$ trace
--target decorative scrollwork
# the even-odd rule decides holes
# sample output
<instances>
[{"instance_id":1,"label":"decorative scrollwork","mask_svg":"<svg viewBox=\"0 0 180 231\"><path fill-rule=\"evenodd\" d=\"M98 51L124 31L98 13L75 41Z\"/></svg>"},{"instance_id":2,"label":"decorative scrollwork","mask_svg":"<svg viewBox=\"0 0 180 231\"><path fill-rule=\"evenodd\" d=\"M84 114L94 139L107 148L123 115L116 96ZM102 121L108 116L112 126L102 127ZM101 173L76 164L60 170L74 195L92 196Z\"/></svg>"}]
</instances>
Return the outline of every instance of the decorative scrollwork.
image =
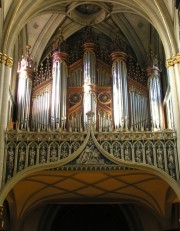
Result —
<instances>
[{"instance_id":1,"label":"decorative scrollwork","mask_svg":"<svg viewBox=\"0 0 180 231\"><path fill-rule=\"evenodd\" d=\"M82 95L78 93L73 93L75 94L71 94L69 97L69 102L73 105L77 104L77 103L81 102L82 98Z\"/></svg>"},{"instance_id":2,"label":"decorative scrollwork","mask_svg":"<svg viewBox=\"0 0 180 231\"><path fill-rule=\"evenodd\" d=\"M111 98L110 94L107 93L107 92L103 92L99 94L98 97L99 102L103 104L109 104L111 102Z\"/></svg>"}]
</instances>

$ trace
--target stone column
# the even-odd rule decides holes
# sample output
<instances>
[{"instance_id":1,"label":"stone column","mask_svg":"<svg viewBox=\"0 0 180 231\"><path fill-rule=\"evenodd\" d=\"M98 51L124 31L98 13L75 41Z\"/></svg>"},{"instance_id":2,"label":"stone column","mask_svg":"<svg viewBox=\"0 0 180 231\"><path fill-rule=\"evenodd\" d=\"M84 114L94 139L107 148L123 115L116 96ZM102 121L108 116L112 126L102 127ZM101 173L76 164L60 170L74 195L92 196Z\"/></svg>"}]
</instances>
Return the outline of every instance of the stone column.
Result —
<instances>
[{"instance_id":1,"label":"stone column","mask_svg":"<svg viewBox=\"0 0 180 231\"><path fill-rule=\"evenodd\" d=\"M180 54L178 53L177 55L172 57L172 58L166 60L166 64L169 78L170 90L171 95L172 99L173 114L174 120L174 128L177 134L177 147L178 155L179 167L180 165Z\"/></svg>"},{"instance_id":2,"label":"stone column","mask_svg":"<svg viewBox=\"0 0 180 231\"><path fill-rule=\"evenodd\" d=\"M7 55L0 52L0 108L2 108L2 100L3 92L4 76L5 66L7 59ZM2 110L0 110L0 117L1 119L1 114Z\"/></svg>"},{"instance_id":3,"label":"stone column","mask_svg":"<svg viewBox=\"0 0 180 231\"><path fill-rule=\"evenodd\" d=\"M2 182L3 170L4 152L4 132L5 132L7 127L8 111L8 105L9 91L9 87L11 75L11 70L13 63L13 59L10 57L5 56L7 57L7 60L0 64L3 65L3 72L1 72L1 79L4 79L1 81L2 87L1 85L2 96L1 94L2 99L1 103L1 107L0 126L0 187L1 189Z\"/></svg>"}]
</instances>

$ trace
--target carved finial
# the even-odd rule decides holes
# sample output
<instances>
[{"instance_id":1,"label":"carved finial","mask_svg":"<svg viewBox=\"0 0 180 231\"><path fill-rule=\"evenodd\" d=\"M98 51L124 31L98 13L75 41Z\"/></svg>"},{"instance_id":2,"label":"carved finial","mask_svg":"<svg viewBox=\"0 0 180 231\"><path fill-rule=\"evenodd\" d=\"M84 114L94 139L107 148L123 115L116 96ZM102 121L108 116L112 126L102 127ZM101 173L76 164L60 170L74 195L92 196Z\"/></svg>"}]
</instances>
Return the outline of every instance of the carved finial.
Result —
<instances>
[{"instance_id":1,"label":"carved finial","mask_svg":"<svg viewBox=\"0 0 180 231\"><path fill-rule=\"evenodd\" d=\"M28 57L30 53L31 52L29 52L31 48L31 46L30 45L26 45L26 53Z\"/></svg>"},{"instance_id":2,"label":"carved finial","mask_svg":"<svg viewBox=\"0 0 180 231\"><path fill-rule=\"evenodd\" d=\"M147 59L147 66L153 68L159 68L159 63L157 55L153 54L153 52L151 46L149 46L149 53Z\"/></svg>"}]
</instances>

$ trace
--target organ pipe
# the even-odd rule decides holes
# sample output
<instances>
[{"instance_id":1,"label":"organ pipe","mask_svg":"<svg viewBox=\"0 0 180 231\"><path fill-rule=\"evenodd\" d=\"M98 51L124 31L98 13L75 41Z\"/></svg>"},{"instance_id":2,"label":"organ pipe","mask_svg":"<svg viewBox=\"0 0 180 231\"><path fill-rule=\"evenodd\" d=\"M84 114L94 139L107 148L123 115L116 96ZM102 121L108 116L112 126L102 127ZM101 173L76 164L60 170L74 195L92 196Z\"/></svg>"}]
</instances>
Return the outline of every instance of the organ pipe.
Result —
<instances>
[{"instance_id":1,"label":"organ pipe","mask_svg":"<svg viewBox=\"0 0 180 231\"><path fill-rule=\"evenodd\" d=\"M33 72L32 65L32 60L29 53L30 46L27 46L26 54L19 63L18 66L18 81L17 100L17 111L18 111L17 115L17 119L19 124L19 128L21 129L25 129L29 128L29 123L30 109L30 105L32 86L32 76Z\"/></svg>"},{"instance_id":2,"label":"organ pipe","mask_svg":"<svg viewBox=\"0 0 180 231\"><path fill-rule=\"evenodd\" d=\"M94 113L94 119L96 119L96 112L97 102L95 94L93 89L92 86L96 84L96 59L94 51L95 45L92 43L85 43L83 47L84 47L83 64L83 70L84 88L84 113L83 111L84 122L85 124L88 122L87 113L91 111L92 112Z\"/></svg>"},{"instance_id":3,"label":"organ pipe","mask_svg":"<svg viewBox=\"0 0 180 231\"><path fill-rule=\"evenodd\" d=\"M160 79L160 75L158 67L154 66L154 67L147 69L148 79L149 95L150 105L151 121L152 129L155 130L163 129L164 127L163 107L162 104L162 96Z\"/></svg>"},{"instance_id":4,"label":"organ pipe","mask_svg":"<svg viewBox=\"0 0 180 231\"><path fill-rule=\"evenodd\" d=\"M66 107L67 87L67 76L68 78L67 63L66 65L68 55L65 53L57 51L55 51L52 56L53 60L53 68L52 79L53 77L52 84L52 91L51 110L51 128L54 129L64 128L65 127L66 119Z\"/></svg>"},{"instance_id":5,"label":"organ pipe","mask_svg":"<svg viewBox=\"0 0 180 231\"><path fill-rule=\"evenodd\" d=\"M130 87L129 93L130 103L130 111L131 116L130 118L131 130L144 130L147 126L148 112L147 101L147 97L141 92L134 87Z\"/></svg>"},{"instance_id":6,"label":"organ pipe","mask_svg":"<svg viewBox=\"0 0 180 231\"><path fill-rule=\"evenodd\" d=\"M129 121L128 102L128 96L127 77L127 69L126 64L127 56L125 53L121 52L115 52L112 54L112 58L113 64L112 64L113 88L113 103L114 119L114 123L115 129L119 130L120 129L128 129L129 124L128 119Z\"/></svg>"}]
</instances>

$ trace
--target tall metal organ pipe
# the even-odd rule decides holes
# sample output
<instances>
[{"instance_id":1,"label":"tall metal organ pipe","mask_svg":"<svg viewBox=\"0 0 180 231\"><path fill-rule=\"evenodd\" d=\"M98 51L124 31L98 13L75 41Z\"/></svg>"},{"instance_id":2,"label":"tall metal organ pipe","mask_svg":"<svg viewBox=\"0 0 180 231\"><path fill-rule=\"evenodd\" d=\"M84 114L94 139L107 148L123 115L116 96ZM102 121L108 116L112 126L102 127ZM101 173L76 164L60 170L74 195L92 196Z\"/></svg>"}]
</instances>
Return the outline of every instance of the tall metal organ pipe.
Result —
<instances>
[{"instance_id":1,"label":"tall metal organ pipe","mask_svg":"<svg viewBox=\"0 0 180 231\"><path fill-rule=\"evenodd\" d=\"M31 97L32 87L32 78L33 72L32 63L32 59L30 58L29 51L30 46L27 46L26 54L19 63L18 68L18 81L17 100L17 120L19 124L19 129L25 129L29 128L29 124L30 108Z\"/></svg>"},{"instance_id":2,"label":"tall metal organ pipe","mask_svg":"<svg viewBox=\"0 0 180 231\"><path fill-rule=\"evenodd\" d=\"M93 43L86 43L82 46L84 47L83 64L83 71L84 89L84 109L83 116L85 125L88 122L87 113L90 112L90 111L94 113L94 117L96 120L96 112L97 104L96 97L93 86L96 84L96 57L94 52L95 46Z\"/></svg>"},{"instance_id":3,"label":"tall metal organ pipe","mask_svg":"<svg viewBox=\"0 0 180 231\"><path fill-rule=\"evenodd\" d=\"M148 68L147 70L148 78L149 98L150 104L151 122L151 125L153 130L162 129L164 128L164 116L163 111L162 94L160 76L160 72L157 66L153 66L152 68Z\"/></svg>"},{"instance_id":4,"label":"tall metal organ pipe","mask_svg":"<svg viewBox=\"0 0 180 231\"><path fill-rule=\"evenodd\" d=\"M128 101L128 96L127 77L127 69L126 65L127 55L123 52L115 52L111 54L112 58L112 77L113 81L112 85L113 95L113 102L114 120L114 124L115 130L124 129L128 129L129 124L129 120Z\"/></svg>"},{"instance_id":5,"label":"tall metal organ pipe","mask_svg":"<svg viewBox=\"0 0 180 231\"><path fill-rule=\"evenodd\" d=\"M57 51L55 51L52 56L53 63L53 67L52 78L53 78L52 83L52 91L51 110L51 126L52 130L61 128L64 129L66 124L66 107L67 87L67 79L68 75L67 60L68 54L63 52Z\"/></svg>"}]
</instances>

